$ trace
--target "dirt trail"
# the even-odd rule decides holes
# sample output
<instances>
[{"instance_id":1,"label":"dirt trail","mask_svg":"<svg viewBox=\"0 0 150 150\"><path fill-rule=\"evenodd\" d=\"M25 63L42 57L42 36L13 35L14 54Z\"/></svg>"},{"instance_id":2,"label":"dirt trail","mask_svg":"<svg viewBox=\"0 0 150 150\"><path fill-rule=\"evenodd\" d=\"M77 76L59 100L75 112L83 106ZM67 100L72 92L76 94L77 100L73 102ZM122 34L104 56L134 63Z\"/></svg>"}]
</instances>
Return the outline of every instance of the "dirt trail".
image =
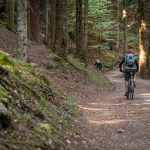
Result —
<instances>
[{"instance_id":1,"label":"dirt trail","mask_svg":"<svg viewBox=\"0 0 150 150\"><path fill-rule=\"evenodd\" d=\"M71 142L69 149L80 150L150 150L150 91L149 93L150 85L150 81L146 80L137 79L136 83L135 96L135 100L129 100L125 99L124 94L124 81L119 72L115 71L110 73L106 76L116 85L114 89L108 91L104 91L100 93L98 90L94 89L88 85L86 85L86 88L81 88L77 92L72 93L72 96L76 99L82 113L81 119L86 120L82 122L81 121L77 121L78 130L78 134L76 136L76 140Z\"/></svg>"}]
</instances>

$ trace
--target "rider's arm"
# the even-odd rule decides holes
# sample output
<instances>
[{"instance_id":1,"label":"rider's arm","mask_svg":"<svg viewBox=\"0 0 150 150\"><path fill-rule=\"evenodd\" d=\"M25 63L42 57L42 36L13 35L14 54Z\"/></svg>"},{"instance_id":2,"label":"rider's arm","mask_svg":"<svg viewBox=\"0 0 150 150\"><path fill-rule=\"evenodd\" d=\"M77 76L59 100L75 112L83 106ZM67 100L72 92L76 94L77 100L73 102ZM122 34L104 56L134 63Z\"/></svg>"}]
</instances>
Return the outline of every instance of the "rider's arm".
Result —
<instances>
[{"instance_id":1,"label":"rider's arm","mask_svg":"<svg viewBox=\"0 0 150 150\"><path fill-rule=\"evenodd\" d=\"M124 56L119 65L120 70L121 68L121 67L125 60Z\"/></svg>"},{"instance_id":2,"label":"rider's arm","mask_svg":"<svg viewBox=\"0 0 150 150\"><path fill-rule=\"evenodd\" d=\"M137 72L139 72L139 65L136 59L135 61L137 68Z\"/></svg>"}]
</instances>

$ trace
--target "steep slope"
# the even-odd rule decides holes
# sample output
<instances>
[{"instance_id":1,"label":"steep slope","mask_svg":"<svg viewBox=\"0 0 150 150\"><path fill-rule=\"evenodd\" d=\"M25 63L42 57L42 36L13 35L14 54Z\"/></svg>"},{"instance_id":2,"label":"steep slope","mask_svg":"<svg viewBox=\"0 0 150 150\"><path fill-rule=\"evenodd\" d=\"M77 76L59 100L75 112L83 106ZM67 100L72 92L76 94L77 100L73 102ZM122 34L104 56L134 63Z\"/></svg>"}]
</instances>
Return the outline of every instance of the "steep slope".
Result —
<instances>
[{"instance_id":1,"label":"steep slope","mask_svg":"<svg viewBox=\"0 0 150 150\"><path fill-rule=\"evenodd\" d=\"M28 63L24 63L11 58L11 57L2 52L0 52L0 89L0 145L0 149L5 150L11 149L34 150L37 148L44 149L63 149L67 142L67 137L69 133L71 134L73 127L73 123L72 119L77 115L77 109L73 101L68 98L60 91L56 88L52 88L51 84L49 82L46 77L40 75L36 67Z\"/></svg>"},{"instance_id":2,"label":"steep slope","mask_svg":"<svg viewBox=\"0 0 150 150\"><path fill-rule=\"evenodd\" d=\"M0 51L1 60L0 61L1 66L9 72L9 74L3 76L1 83L1 89L6 97L2 96L2 99L6 100L9 107L5 107L8 111L10 115L10 120L7 130L6 130L1 121L2 127L2 131L0 135L0 149L27 149L31 150L36 148L45 149L67 149L67 145L70 144L72 137L76 136L77 130L71 130L74 129L74 122L77 126L80 126L76 124L77 118L78 110L75 102L79 103L78 102L78 97L71 96L74 94L78 95L80 89L84 89L87 85L85 92L88 92L88 88L92 88L92 91L96 90L102 91L105 87L110 85L106 78L102 73L91 68L85 68L84 64L70 57L68 62L64 62L56 55L51 52L43 46L34 43L29 40L28 49L28 56L27 61L31 63L23 63L11 58L11 56L15 58L16 40L16 36L11 32L4 27L0 27L0 46L1 50L10 54L10 57ZM74 102L68 98L67 95L74 99ZM7 86L3 85L3 79ZM5 105L4 101L1 103ZM8 101L10 98L10 102Z\"/></svg>"}]
</instances>

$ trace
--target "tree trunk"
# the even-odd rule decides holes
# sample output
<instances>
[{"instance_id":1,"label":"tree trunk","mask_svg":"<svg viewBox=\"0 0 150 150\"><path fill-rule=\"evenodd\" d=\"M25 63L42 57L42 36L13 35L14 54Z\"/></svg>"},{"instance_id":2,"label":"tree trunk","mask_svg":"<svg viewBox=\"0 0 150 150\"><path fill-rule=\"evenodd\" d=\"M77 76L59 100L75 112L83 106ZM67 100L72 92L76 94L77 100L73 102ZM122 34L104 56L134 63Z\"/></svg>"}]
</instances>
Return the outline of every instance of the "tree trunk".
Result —
<instances>
[{"instance_id":1,"label":"tree trunk","mask_svg":"<svg viewBox=\"0 0 150 150\"><path fill-rule=\"evenodd\" d=\"M14 12L15 6L15 0L7 0L7 18L8 24L9 24L11 29L14 30L15 24L15 10Z\"/></svg>"},{"instance_id":2,"label":"tree trunk","mask_svg":"<svg viewBox=\"0 0 150 150\"><path fill-rule=\"evenodd\" d=\"M17 57L18 59L22 60L26 60L27 56L27 0L18 0L18 12L17 25L18 41Z\"/></svg>"},{"instance_id":3,"label":"tree trunk","mask_svg":"<svg viewBox=\"0 0 150 150\"><path fill-rule=\"evenodd\" d=\"M126 0L123 0L123 14L124 28L124 49L123 53L125 54L127 50L127 11Z\"/></svg>"},{"instance_id":4,"label":"tree trunk","mask_svg":"<svg viewBox=\"0 0 150 150\"><path fill-rule=\"evenodd\" d=\"M145 0L146 1L140 0L138 0L139 12L140 16L139 14L139 46L140 54L139 61L140 73L140 77L143 78L149 78L150 76L150 66L149 62L150 54L150 41L149 37L150 31L150 24L149 26L150 20L149 22L150 16L149 12L150 8L150 2Z\"/></svg>"},{"instance_id":5,"label":"tree trunk","mask_svg":"<svg viewBox=\"0 0 150 150\"><path fill-rule=\"evenodd\" d=\"M76 54L77 56L81 56L83 49L83 29L82 16L83 12L82 14L82 0L76 0Z\"/></svg>"},{"instance_id":6,"label":"tree trunk","mask_svg":"<svg viewBox=\"0 0 150 150\"><path fill-rule=\"evenodd\" d=\"M55 52L56 50L63 59L67 59L67 4L66 0L57 0L56 9L56 30L55 41L54 46Z\"/></svg>"},{"instance_id":7,"label":"tree trunk","mask_svg":"<svg viewBox=\"0 0 150 150\"><path fill-rule=\"evenodd\" d=\"M120 39L120 2L121 1L117 0L117 19L118 23L117 30L117 36L116 49L119 50L120 41L119 43Z\"/></svg>"},{"instance_id":8,"label":"tree trunk","mask_svg":"<svg viewBox=\"0 0 150 150\"><path fill-rule=\"evenodd\" d=\"M48 45L50 45L50 46L49 49L50 47L53 51L54 52L55 52L54 47L55 38L56 30L56 0L51 0L50 3L51 7L50 20L50 39Z\"/></svg>"},{"instance_id":9,"label":"tree trunk","mask_svg":"<svg viewBox=\"0 0 150 150\"><path fill-rule=\"evenodd\" d=\"M47 42L50 40L50 5L49 0L46 0L45 5L45 11L46 9L45 14L45 42L48 47L49 47L48 44L49 43L51 42Z\"/></svg>"},{"instance_id":10,"label":"tree trunk","mask_svg":"<svg viewBox=\"0 0 150 150\"><path fill-rule=\"evenodd\" d=\"M88 0L84 0L84 40L83 53L83 58L85 61L86 63L86 57L87 49L88 35Z\"/></svg>"},{"instance_id":11,"label":"tree trunk","mask_svg":"<svg viewBox=\"0 0 150 150\"><path fill-rule=\"evenodd\" d=\"M39 15L39 11L38 0L31 0L29 1L30 7L29 6L30 14L30 27L29 27L31 39L32 40L37 43L40 43L40 30Z\"/></svg>"}]
</instances>

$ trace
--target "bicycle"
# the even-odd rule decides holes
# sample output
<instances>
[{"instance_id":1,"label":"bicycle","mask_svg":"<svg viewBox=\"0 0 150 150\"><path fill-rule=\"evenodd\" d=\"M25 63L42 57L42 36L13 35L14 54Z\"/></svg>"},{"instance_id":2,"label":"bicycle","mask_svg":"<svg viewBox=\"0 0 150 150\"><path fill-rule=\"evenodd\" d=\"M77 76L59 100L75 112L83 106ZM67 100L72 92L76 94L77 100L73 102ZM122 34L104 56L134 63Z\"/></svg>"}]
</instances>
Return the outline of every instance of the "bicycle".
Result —
<instances>
[{"instance_id":1,"label":"bicycle","mask_svg":"<svg viewBox=\"0 0 150 150\"><path fill-rule=\"evenodd\" d=\"M134 73L132 72L130 72L130 77L128 83L128 95L126 96L128 100L129 99L133 100L134 98L134 90L135 86L134 79Z\"/></svg>"}]
</instances>

